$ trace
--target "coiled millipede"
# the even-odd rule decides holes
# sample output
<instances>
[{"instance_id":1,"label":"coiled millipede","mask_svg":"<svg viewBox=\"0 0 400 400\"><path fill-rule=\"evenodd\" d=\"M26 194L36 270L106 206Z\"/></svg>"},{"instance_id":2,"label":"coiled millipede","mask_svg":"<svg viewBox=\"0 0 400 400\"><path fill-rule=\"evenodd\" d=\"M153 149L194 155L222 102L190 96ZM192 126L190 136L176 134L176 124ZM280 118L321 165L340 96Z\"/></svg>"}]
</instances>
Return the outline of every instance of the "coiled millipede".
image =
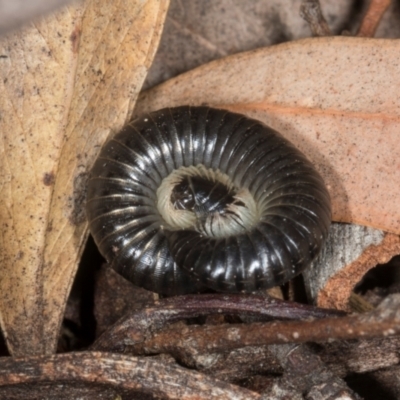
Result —
<instances>
[{"instance_id":1,"label":"coiled millipede","mask_svg":"<svg viewBox=\"0 0 400 400\"><path fill-rule=\"evenodd\" d=\"M184 106L160 110L138 118L128 124L105 144L93 167L88 185L87 215L91 232L100 251L114 269L135 284L159 293L178 294L193 292L203 287L225 292L248 292L281 284L291 279L309 265L319 252L327 236L331 218L330 198L322 178L303 154L277 132L260 122L232 112L206 107Z\"/></svg>"}]
</instances>

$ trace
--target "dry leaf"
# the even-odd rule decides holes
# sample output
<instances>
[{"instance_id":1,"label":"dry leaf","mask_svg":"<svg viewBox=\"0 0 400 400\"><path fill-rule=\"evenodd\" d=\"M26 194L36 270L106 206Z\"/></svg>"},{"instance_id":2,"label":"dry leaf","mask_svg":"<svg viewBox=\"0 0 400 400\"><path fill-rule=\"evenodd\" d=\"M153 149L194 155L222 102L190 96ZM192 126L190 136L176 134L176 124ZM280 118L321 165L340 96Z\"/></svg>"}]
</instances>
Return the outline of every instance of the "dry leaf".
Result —
<instances>
[{"instance_id":1,"label":"dry leaf","mask_svg":"<svg viewBox=\"0 0 400 400\"><path fill-rule=\"evenodd\" d=\"M11 352L15 355L41 354L54 352L65 304L86 236L86 226L83 207L87 173L101 145L111 130L119 130L129 116L156 49L169 0L125 1L89 0L84 3L70 7L1 40L0 45L1 80L0 84L1 164L0 168L2 191L0 218L2 224L0 294L1 325Z\"/></svg>"},{"instance_id":2,"label":"dry leaf","mask_svg":"<svg viewBox=\"0 0 400 400\"><path fill-rule=\"evenodd\" d=\"M192 0L188 1L172 0L168 12L160 45L143 87L149 88L187 71L218 58L237 53L284 42L309 37L311 33L310 27L300 15L301 0L254 0L250 1L226 0ZM344 30L355 34L360 25L370 1L340 0L319 0L323 14L327 21L330 29L334 35L341 35ZM400 34L400 3L393 1L380 22L375 37L398 38Z\"/></svg>"},{"instance_id":3,"label":"dry leaf","mask_svg":"<svg viewBox=\"0 0 400 400\"><path fill-rule=\"evenodd\" d=\"M194 68L218 58L237 53L301 38L309 37L311 33L309 25L300 15L300 7L303 0L254 0L250 1L224 0L192 0L188 1L172 0L168 12L160 45L143 87L148 88ZM321 6L330 28L334 34L340 34L345 29L351 30L359 25L358 18L355 18L353 1L345 0L320 0ZM396 21L396 27L400 24Z\"/></svg>"},{"instance_id":4,"label":"dry leaf","mask_svg":"<svg viewBox=\"0 0 400 400\"><path fill-rule=\"evenodd\" d=\"M279 131L301 149L315 165L327 183L333 201L333 217L335 221L358 223L400 234L400 211L398 204L400 192L400 142L398 138L400 127L400 99L397 80L400 75L400 64L398 60L400 41L343 37L331 37L298 41L233 56L207 64L167 82L141 95L134 113L138 114L151 110L185 104L207 104L246 114L263 121Z\"/></svg>"}]
</instances>

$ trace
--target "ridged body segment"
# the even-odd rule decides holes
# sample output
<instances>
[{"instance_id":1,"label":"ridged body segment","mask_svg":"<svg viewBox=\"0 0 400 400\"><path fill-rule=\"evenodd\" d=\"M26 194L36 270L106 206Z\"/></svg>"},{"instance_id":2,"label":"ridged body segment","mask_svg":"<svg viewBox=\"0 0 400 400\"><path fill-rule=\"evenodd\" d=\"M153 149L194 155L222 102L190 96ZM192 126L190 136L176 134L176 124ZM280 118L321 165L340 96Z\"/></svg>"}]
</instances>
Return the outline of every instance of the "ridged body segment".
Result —
<instances>
[{"instance_id":1,"label":"ridged body segment","mask_svg":"<svg viewBox=\"0 0 400 400\"><path fill-rule=\"evenodd\" d=\"M150 113L131 122L105 144L92 170L88 188L87 214L91 232L100 251L115 270L136 284L158 293L177 294L193 292L203 286L225 292L252 291L281 284L289 280L307 267L319 252L327 236L331 218L330 198L322 178L304 155L278 133L260 122L228 111L202 107L183 106ZM249 230L224 237L209 237L195 230L169 230L157 208L157 190L165 178L179 168L200 165L207 169L218 170L229 177L236 188L249 190L259 210L259 219Z\"/></svg>"}]
</instances>

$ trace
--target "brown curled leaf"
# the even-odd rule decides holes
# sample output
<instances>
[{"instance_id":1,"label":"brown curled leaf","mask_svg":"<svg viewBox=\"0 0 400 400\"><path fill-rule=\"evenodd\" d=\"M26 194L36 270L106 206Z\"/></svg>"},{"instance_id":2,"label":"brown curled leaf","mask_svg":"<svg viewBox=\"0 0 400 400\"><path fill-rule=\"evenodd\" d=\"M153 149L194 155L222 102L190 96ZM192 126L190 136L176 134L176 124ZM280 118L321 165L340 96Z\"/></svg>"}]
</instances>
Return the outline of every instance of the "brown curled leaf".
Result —
<instances>
[{"instance_id":1,"label":"brown curled leaf","mask_svg":"<svg viewBox=\"0 0 400 400\"><path fill-rule=\"evenodd\" d=\"M349 301L355 287L362 279L368 271L374 268L379 264L385 264L393 257L400 253L400 236L364 226L352 224L339 224L333 223L327 241L324 248L318 258L303 274L305 284L308 295L318 306L346 310L351 310Z\"/></svg>"}]
</instances>

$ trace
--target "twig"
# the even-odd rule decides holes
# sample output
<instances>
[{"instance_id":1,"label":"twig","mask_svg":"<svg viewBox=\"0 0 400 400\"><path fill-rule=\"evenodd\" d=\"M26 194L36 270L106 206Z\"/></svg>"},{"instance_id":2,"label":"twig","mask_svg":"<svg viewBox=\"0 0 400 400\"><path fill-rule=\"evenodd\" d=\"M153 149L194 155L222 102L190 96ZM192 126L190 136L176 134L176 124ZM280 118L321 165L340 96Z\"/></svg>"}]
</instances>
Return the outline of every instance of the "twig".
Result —
<instances>
[{"instance_id":1,"label":"twig","mask_svg":"<svg viewBox=\"0 0 400 400\"><path fill-rule=\"evenodd\" d=\"M300 9L300 15L310 26L313 36L331 36L332 34L326 21L322 13L319 1L317 0L303 0Z\"/></svg>"},{"instance_id":2,"label":"twig","mask_svg":"<svg viewBox=\"0 0 400 400\"><path fill-rule=\"evenodd\" d=\"M12 358L4 358L0 360L0 398L8 398L7 393L13 386L31 383L52 382L60 386L60 383L74 385L80 383L95 384L116 387L121 391L126 390L133 390L159 397L169 399L196 400L223 399L253 400L260 399L260 395L246 389L223 382L194 371L190 371L173 364L165 364L157 360L132 357L121 355L96 352L83 352L17 360Z\"/></svg>"},{"instance_id":3,"label":"twig","mask_svg":"<svg viewBox=\"0 0 400 400\"><path fill-rule=\"evenodd\" d=\"M214 314L225 314L238 315L242 314L260 317L267 319L275 318L286 319L325 318L323 317L346 315L341 311L324 309L281 300L273 298L249 295L230 295L212 294L210 295L196 295L182 296L164 300L157 305L133 313L122 318L99 338L93 346L93 350L118 351L123 351L125 346L141 342L151 334L161 329L166 325L183 319Z\"/></svg>"},{"instance_id":4,"label":"twig","mask_svg":"<svg viewBox=\"0 0 400 400\"><path fill-rule=\"evenodd\" d=\"M357 36L362 37L374 37L376 31L383 16L390 4L391 0L371 0L367 11L361 23Z\"/></svg>"},{"instance_id":5,"label":"twig","mask_svg":"<svg viewBox=\"0 0 400 400\"><path fill-rule=\"evenodd\" d=\"M195 354L212 353L226 351L247 346L274 344L320 342L343 339L367 338L393 336L400 333L400 295L396 294L385 299L378 308L370 313L339 318L331 318L309 321L282 321L266 323L238 324L228 324L213 326L178 326L173 326L156 333L147 339L129 334L128 326L125 326L125 337L122 342L124 346L129 346L129 350L136 354L151 354L166 353L179 357ZM110 345L118 348L122 343Z\"/></svg>"}]
</instances>

